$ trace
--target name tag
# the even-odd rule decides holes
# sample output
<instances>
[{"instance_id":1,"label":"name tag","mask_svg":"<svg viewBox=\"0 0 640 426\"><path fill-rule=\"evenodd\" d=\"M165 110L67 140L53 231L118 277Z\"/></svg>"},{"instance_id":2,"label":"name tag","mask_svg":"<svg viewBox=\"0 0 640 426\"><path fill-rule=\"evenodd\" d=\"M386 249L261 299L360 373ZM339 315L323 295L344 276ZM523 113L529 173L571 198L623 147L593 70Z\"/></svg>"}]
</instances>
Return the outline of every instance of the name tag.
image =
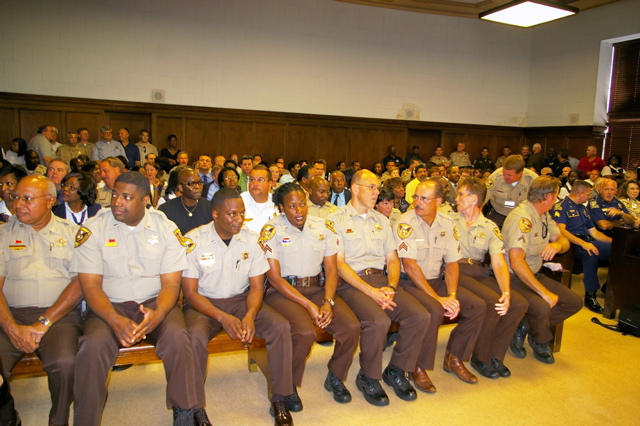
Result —
<instances>
[{"instance_id":1,"label":"name tag","mask_svg":"<svg viewBox=\"0 0 640 426\"><path fill-rule=\"evenodd\" d=\"M504 205L506 206L504 207L514 208L516 205L517 204L513 201L507 201L509 200L505 201Z\"/></svg>"}]
</instances>

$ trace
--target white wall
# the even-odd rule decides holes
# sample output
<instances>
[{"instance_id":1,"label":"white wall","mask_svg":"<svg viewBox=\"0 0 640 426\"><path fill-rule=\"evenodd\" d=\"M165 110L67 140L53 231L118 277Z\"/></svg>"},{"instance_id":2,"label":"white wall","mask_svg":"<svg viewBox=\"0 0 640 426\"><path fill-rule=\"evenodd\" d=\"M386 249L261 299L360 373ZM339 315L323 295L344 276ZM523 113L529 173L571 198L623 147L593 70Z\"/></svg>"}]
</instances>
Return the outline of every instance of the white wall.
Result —
<instances>
[{"instance_id":1,"label":"white wall","mask_svg":"<svg viewBox=\"0 0 640 426\"><path fill-rule=\"evenodd\" d=\"M601 71L599 80L599 61L602 41L614 38L640 33L640 0L625 0L598 8L580 12L577 16L538 27L533 34L533 50L531 60L531 77L528 109L530 117L528 126L605 125L606 95L610 73L605 67Z\"/></svg>"},{"instance_id":2,"label":"white wall","mask_svg":"<svg viewBox=\"0 0 640 426\"><path fill-rule=\"evenodd\" d=\"M585 12L576 17L531 31L467 19L357 6L329 0L48 0L17 0L0 5L0 91L36 94L151 102L151 88L165 89L167 103L189 105L384 118L396 118L405 104L417 106L421 120L516 126L566 124L567 113L579 112L581 125L592 121L599 40L605 32L620 33L640 24L630 13L640 2L629 0L595 10L623 9L622 16L612 17L605 24L613 30L597 29L601 24Z\"/></svg>"}]
</instances>

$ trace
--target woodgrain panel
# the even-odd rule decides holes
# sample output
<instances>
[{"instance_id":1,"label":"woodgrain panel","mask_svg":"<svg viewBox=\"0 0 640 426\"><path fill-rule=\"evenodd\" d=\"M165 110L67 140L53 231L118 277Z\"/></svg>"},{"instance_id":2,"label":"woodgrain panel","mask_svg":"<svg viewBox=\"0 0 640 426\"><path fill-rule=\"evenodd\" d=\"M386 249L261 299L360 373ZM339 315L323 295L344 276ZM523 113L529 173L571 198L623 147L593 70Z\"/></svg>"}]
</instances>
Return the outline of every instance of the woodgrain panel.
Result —
<instances>
[{"instance_id":1,"label":"woodgrain panel","mask_svg":"<svg viewBox=\"0 0 640 426\"><path fill-rule=\"evenodd\" d=\"M434 155L434 151L436 147L440 146L441 140L442 132L438 131L427 131L413 130L413 129L408 132L408 140L407 145L409 150L414 144L420 147L419 155L426 161L428 161L430 157Z\"/></svg>"},{"instance_id":2,"label":"woodgrain panel","mask_svg":"<svg viewBox=\"0 0 640 426\"><path fill-rule=\"evenodd\" d=\"M85 128L89 129L89 140L92 142L99 140L99 129L101 126L101 114L98 112L90 112L70 111L66 113L66 131L76 131L80 128ZM60 142L64 143L67 137L63 135ZM118 135L115 133L114 137Z\"/></svg>"},{"instance_id":3,"label":"woodgrain panel","mask_svg":"<svg viewBox=\"0 0 640 426\"><path fill-rule=\"evenodd\" d=\"M197 160L198 155L203 154L209 155L213 158L218 153L216 148L218 144L219 123L218 121L203 119L193 119L187 118L185 125L185 137L181 144L186 148L184 150L189 154L190 162Z\"/></svg>"},{"instance_id":4,"label":"woodgrain panel","mask_svg":"<svg viewBox=\"0 0 640 426\"><path fill-rule=\"evenodd\" d=\"M441 145L443 149L443 154L448 157L452 152L456 151L457 146L458 142L462 142L467 144L467 133L456 132L446 131L442 133L442 141ZM468 146L464 149L468 152Z\"/></svg>"},{"instance_id":5,"label":"woodgrain panel","mask_svg":"<svg viewBox=\"0 0 640 426\"><path fill-rule=\"evenodd\" d=\"M46 124L56 127L61 132L66 131L62 128L63 122L63 112L54 110L21 109L19 110L20 129L20 136L28 142L32 137L36 135L39 127Z\"/></svg>"},{"instance_id":6,"label":"woodgrain panel","mask_svg":"<svg viewBox=\"0 0 640 426\"><path fill-rule=\"evenodd\" d=\"M276 156L284 156L285 148L285 139L286 125L283 123L274 124L266 123L255 123L255 153L259 153L267 164L270 164L274 162Z\"/></svg>"},{"instance_id":7,"label":"woodgrain panel","mask_svg":"<svg viewBox=\"0 0 640 426\"><path fill-rule=\"evenodd\" d=\"M222 121L221 136L219 147L216 151L227 158L232 154L237 154L239 159L244 155L252 155L256 153L254 143L254 126L252 122L228 121ZM215 148L213 151L216 152Z\"/></svg>"},{"instance_id":8,"label":"woodgrain panel","mask_svg":"<svg viewBox=\"0 0 640 426\"><path fill-rule=\"evenodd\" d=\"M12 139L17 137L21 137L20 135L15 133L14 124L14 114L15 110L11 108L0 108L0 140L2 148L6 151L10 149Z\"/></svg>"},{"instance_id":9,"label":"woodgrain panel","mask_svg":"<svg viewBox=\"0 0 640 426\"><path fill-rule=\"evenodd\" d=\"M372 129L352 128L351 132L352 150L351 161L360 161L362 168L372 170L375 163L380 161L386 156L385 149L381 146L380 139L380 130Z\"/></svg>"},{"instance_id":10,"label":"woodgrain panel","mask_svg":"<svg viewBox=\"0 0 640 426\"><path fill-rule=\"evenodd\" d=\"M130 134L129 141L135 144L140 140L139 135L140 131L144 129L151 132L151 114L118 112L108 111L105 115L105 124L109 125L112 128L114 140L118 140L118 132L120 128L127 128ZM160 151L163 145L161 140L159 145L155 134L151 134L151 141ZM100 140L100 135L98 133L97 140ZM140 160L144 162L144 158Z\"/></svg>"},{"instance_id":11,"label":"woodgrain panel","mask_svg":"<svg viewBox=\"0 0 640 426\"><path fill-rule=\"evenodd\" d=\"M288 128L288 135L285 147L285 162L306 160L307 162L311 162L318 158L319 154L317 135L318 130L318 126L294 125L290 125Z\"/></svg>"},{"instance_id":12,"label":"woodgrain panel","mask_svg":"<svg viewBox=\"0 0 640 426\"><path fill-rule=\"evenodd\" d=\"M401 157L403 161L411 150L411 146L408 142L407 134L407 130L388 130L382 129L380 132L380 145L384 151L382 156L380 157L380 161L389 154L388 148L392 145L395 145L397 149L396 155Z\"/></svg>"},{"instance_id":13,"label":"woodgrain panel","mask_svg":"<svg viewBox=\"0 0 640 426\"><path fill-rule=\"evenodd\" d=\"M492 135L476 134L468 134L466 140L467 140L465 150L469 155L472 163L482 155L480 153L483 147L488 147L490 152L490 157L495 161L499 155L496 155L497 152L495 148L496 144Z\"/></svg>"},{"instance_id":14,"label":"woodgrain panel","mask_svg":"<svg viewBox=\"0 0 640 426\"><path fill-rule=\"evenodd\" d=\"M327 171L330 172L336 170L336 164L340 161L347 161L349 141L349 128L319 127L318 132L319 158L324 159L327 163Z\"/></svg>"},{"instance_id":15,"label":"woodgrain panel","mask_svg":"<svg viewBox=\"0 0 640 426\"><path fill-rule=\"evenodd\" d=\"M154 122L155 143L160 151L167 146L167 141L170 134L176 135L178 142L178 148L182 150L184 145L183 122L183 118L179 117L156 116Z\"/></svg>"}]
</instances>

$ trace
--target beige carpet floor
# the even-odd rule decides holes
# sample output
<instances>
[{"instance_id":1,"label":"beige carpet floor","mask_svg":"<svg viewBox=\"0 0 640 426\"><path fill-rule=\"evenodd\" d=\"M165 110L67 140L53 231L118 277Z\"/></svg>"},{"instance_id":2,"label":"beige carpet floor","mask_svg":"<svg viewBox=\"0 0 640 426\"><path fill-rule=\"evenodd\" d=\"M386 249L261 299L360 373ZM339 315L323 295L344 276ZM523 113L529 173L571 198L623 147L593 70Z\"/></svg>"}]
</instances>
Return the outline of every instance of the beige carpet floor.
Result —
<instances>
[{"instance_id":1,"label":"beige carpet floor","mask_svg":"<svg viewBox=\"0 0 640 426\"><path fill-rule=\"evenodd\" d=\"M405 402L396 397L392 390L384 385L390 397L391 405L381 408L370 406L355 388L354 380L358 370L357 357L351 369L346 384L353 394L353 402L342 405L335 403L330 394L323 389L327 361L333 348L315 345L307 365L304 382L299 392L305 409L293 416L297 425L597 425L640 425L640 338L621 335L597 326L590 321L594 314L584 308L566 322L561 352L555 354L556 364L548 365L538 362L531 355L521 360L508 353L504 363L512 370L512 378L492 380L481 377L477 385L468 385L442 370L441 365L447 339L453 326L446 326L441 329L438 344L438 358L436 369L430 375L438 389L435 395L420 393L416 401ZM265 380L261 373L248 373L246 352L211 357L206 389L208 399L207 412L215 425L272 425L269 414ZM152 425L171 425L171 412L165 409L165 381L162 365L158 363L133 367L125 371L111 374L108 399L103 418L103 426ZM17 379L10 382L24 426L46 425L50 405L46 377ZM573 289L583 296L582 276L573 276ZM386 350L384 360L386 365L390 355Z\"/></svg>"}]
</instances>

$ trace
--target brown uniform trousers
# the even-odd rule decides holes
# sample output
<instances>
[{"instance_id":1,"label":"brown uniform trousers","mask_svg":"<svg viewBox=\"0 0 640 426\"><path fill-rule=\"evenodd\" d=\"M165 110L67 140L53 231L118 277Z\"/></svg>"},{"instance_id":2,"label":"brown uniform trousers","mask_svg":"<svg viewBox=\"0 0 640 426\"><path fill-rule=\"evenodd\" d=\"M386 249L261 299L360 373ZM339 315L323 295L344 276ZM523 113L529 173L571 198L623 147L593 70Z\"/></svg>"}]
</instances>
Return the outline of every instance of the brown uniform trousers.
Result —
<instances>
[{"instance_id":1,"label":"brown uniform trousers","mask_svg":"<svg viewBox=\"0 0 640 426\"><path fill-rule=\"evenodd\" d=\"M115 361L120 345L111 327L97 315L89 311L85 323L84 334L80 339L76 367L76 380L74 391L76 397L74 412L74 423L78 425L99 425L106 398L106 385L109 372ZM156 353L163 361L167 381L166 396L167 407L178 407L182 409L192 409L196 404L196 379L194 359L191 343L182 312L176 304L154 331L147 334L145 340L156 346ZM144 319L139 309L139 304L135 302L113 303L112 305L119 314L139 323ZM141 303L146 307L156 309L156 298Z\"/></svg>"},{"instance_id":2,"label":"brown uniform trousers","mask_svg":"<svg viewBox=\"0 0 640 426\"><path fill-rule=\"evenodd\" d=\"M520 280L515 274L511 274L511 287L520 293L528 302L529 306L526 314L523 320L523 324L528 328L533 340L537 343L548 343L553 337L549 327L554 326L578 312L582 308L583 303L580 297L570 289L558 282L538 272L535 276L549 291L559 296L558 302L553 308L543 299L529 287Z\"/></svg>"},{"instance_id":3,"label":"brown uniform trousers","mask_svg":"<svg viewBox=\"0 0 640 426\"><path fill-rule=\"evenodd\" d=\"M274 394L288 395L292 393L293 385L291 368L292 358L291 330L288 321L270 307L263 304L255 319L255 336L265 339L268 353L269 384ZM196 370L197 380L205 381L209 354L207 348L208 342L224 328L220 322L185 305L184 310L185 320L191 336L191 340L196 358ZM246 315L247 309L246 301L248 292L223 299L207 298L213 305L223 311L240 319ZM202 408L205 404L204 387L199 386L198 390L202 389L203 395L198 394L196 408Z\"/></svg>"},{"instance_id":4,"label":"brown uniform trousers","mask_svg":"<svg viewBox=\"0 0 640 426\"><path fill-rule=\"evenodd\" d=\"M508 313L501 317L494 308L501 296L502 292L496 280L490 277L489 270L479 264L464 264L460 263L460 273L465 275L468 279L461 280L460 285L484 300L486 304L485 316L474 352L475 357L486 364L491 365L491 357L502 361L504 357L518 325L527 311L528 303L524 297L516 291L510 289L510 303Z\"/></svg>"},{"instance_id":5,"label":"brown uniform trousers","mask_svg":"<svg viewBox=\"0 0 640 426\"><path fill-rule=\"evenodd\" d=\"M265 302L288 320L291 327L292 344L293 380L294 385L301 386L306 360L316 339L316 335L313 321L304 307L271 288L265 298ZM332 335L335 340L334 352L328 363L328 369L342 381L346 380L348 371L352 363L353 357L357 347L360 333L360 323L357 317L340 297L335 297L333 311L333 319L326 329ZM320 307L324 298L324 288L319 286L312 286L308 287L295 287L301 294Z\"/></svg>"},{"instance_id":6,"label":"brown uniform trousers","mask_svg":"<svg viewBox=\"0 0 640 426\"><path fill-rule=\"evenodd\" d=\"M450 353L464 361L468 361L477 341L486 310L485 303L482 299L466 289L462 283L465 279L461 274L457 293L457 298L460 304L458 323L451 333L447 346ZM443 323L444 309L439 302L417 287L410 281L402 279L401 284L405 290L413 295L430 312L432 320L439 323L437 327L433 324L429 325L429 330L421 348L418 366L424 369L430 370L434 367L438 327ZM445 281L441 279L432 279L427 281L440 297L446 297L448 293Z\"/></svg>"},{"instance_id":7,"label":"brown uniform trousers","mask_svg":"<svg viewBox=\"0 0 640 426\"><path fill-rule=\"evenodd\" d=\"M78 309L73 310L52 325L50 329L42 338L36 353L43 363L43 369L47 373L52 405L49 416L55 424L60 425L68 424L70 405L73 399L74 370L78 345L78 339L82 331L82 320ZM0 330L0 359L3 377L7 380L11 375L11 370L25 354L15 348L4 331ZM49 308L26 307L28 308L9 308L17 324L24 325L30 325L38 321L38 319Z\"/></svg>"},{"instance_id":8,"label":"brown uniform trousers","mask_svg":"<svg viewBox=\"0 0 640 426\"><path fill-rule=\"evenodd\" d=\"M390 364L395 365L405 371L414 371L416 367L420 348L419 342L423 342L429 323L430 315L414 297L400 287L394 297L394 301L397 305L392 311L384 310L371 298L348 284L342 284L338 289L338 294L347 304L358 318L361 324L360 343L360 364L362 372L373 379L380 380L382 376L382 353L386 344L386 336L392 321L399 324L398 338L391 357ZM361 278L373 287L379 288L388 285L387 277L381 274L360 276Z\"/></svg>"}]
</instances>

